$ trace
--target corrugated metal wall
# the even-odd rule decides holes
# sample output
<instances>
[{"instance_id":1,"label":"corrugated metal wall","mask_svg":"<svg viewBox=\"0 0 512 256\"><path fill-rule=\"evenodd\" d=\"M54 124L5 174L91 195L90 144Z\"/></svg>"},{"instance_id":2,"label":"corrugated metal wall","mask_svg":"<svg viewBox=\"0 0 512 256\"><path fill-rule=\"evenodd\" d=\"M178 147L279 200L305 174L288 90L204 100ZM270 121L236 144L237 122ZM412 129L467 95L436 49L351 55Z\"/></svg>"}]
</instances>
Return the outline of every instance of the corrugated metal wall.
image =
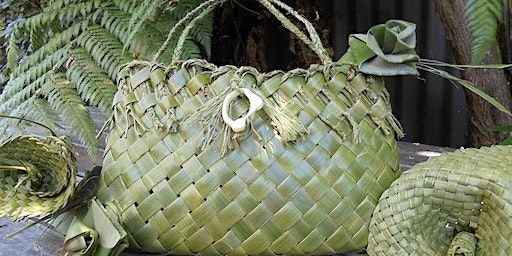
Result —
<instances>
[{"instance_id":1,"label":"corrugated metal wall","mask_svg":"<svg viewBox=\"0 0 512 256\"><path fill-rule=\"evenodd\" d=\"M442 79L426 74L422 74L419 78L412 77L392 78L387 80L387 85L391 95L394 112L404 127L406 134L405 141L456 147L470 144L468 133L469 120L463 90ZM346 51L348 35L352 33L365 32L372 26L390 19L402 19L417 23L418 53L423 58L429 58L449 62L453 62L451 51L445 37L443 27L435 12L433 1L427 0L326 0L324 1L316 1L331 8L329 9L335 14L326 16L333 19L331 29L331 40L335 53L335 57L339 57Z\"/></svg>"}]
</instances>

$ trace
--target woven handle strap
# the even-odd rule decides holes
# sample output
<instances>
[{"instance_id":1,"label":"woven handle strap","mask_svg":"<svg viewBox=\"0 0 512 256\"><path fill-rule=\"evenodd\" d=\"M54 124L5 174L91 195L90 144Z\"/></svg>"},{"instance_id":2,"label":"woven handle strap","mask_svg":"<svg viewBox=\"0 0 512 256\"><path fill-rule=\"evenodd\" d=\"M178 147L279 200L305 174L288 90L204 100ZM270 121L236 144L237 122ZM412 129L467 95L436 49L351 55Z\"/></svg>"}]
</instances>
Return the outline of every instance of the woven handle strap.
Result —
<instances>
[{"instance_id":1,"label":"woven handle strap","mask_svg":"<svg viewBox=\"0 0 512 256\"><path fill-rule=\"evenodd\" d=\"M225 2L227 0L209 0L204 2L191 11L187 13L187 15L181 19L173 26L168 34L166 39L162 45L153 58L153 62L157 62L157 61L163 53L168 47L171 41L175 38L179 28L186 24L191 24L195 23L193 19L199 17L197 16L204 17L208 13L212 12L217 6ZM185 28L184 32L188 29ZM173 59L174 61L174 56Z\"/></svg>"},{"instance_id":2,"label":"woven handle strap","mask_svg":"<svg viewBox=\"0 0 512 256\"><path fill-rule=\"evenodd\" d=\"M258 0L261 4L275 16L282 24L285 27L294 34L317 54L324 65L330 65L332 61L322 44L321 40L313 25L304 17L297 12L293 8L278 0ZM185 42L189 35L191 30L197 22L213 11L217 6L225 2L227 0L211 0L205 2L190 12L172 28L166 40L155 56L153 61L156 61L167 47L178 31L178 28L188 23L178 40L173 56L172 61L178 61L181 57ZM275 7L278 6L288 12L298 20L304 24L309 36L303 32L280 11Z\"/></svg>"},{"instance_id":3,"label":"woven handle strap","mask_svg":"<svg viewBox=\"0 0 512 256\"><path fill-rule=\"evenodd\" d=\"M259 2L273 14L282 24L285 27L294 34L314 51L325 66L332 64L332 60L323 45L319 35L313 25L305 17L301 15L295 10L291 7L284 3L279 0L259 0ZM306 35L292 22L281 12L277 9L274 5L278 6L290 14L302 23L303 23L309 35L309 37Z\"/></svg>"}]
</instances>

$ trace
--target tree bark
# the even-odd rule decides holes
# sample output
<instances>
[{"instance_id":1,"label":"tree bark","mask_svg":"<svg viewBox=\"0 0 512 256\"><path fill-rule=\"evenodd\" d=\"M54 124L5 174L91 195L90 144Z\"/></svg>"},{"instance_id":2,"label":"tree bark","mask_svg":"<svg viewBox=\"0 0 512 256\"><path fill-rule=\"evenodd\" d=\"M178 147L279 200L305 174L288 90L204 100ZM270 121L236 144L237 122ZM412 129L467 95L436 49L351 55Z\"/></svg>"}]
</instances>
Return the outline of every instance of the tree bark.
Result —
<instances>
[{"instance_id":1,"label":"tree bark","mask_svg":"<svg viewBox=\"0 0 512 256\"><path fill-rule=\"evenodd\" d=\"M462 64L471 64L471 35L464 12L465 0L435 0L436 10L443 24L457 63ZM471 136L476 147L492 145L500 142L507 135L505 134L491 131L493 126L512 123L512 118L498 110L477 95L465 89L466 99L470 113L471 127ZM500 70L483 69L477 70L473 69L469 69L462 73L463 78L472 82L488 94L496 99L510 109L512 100L508 81L504 71ZM502 63L501 54L497 52L490 51L484 58L482 64L491 64Z\"/></svg>"}]
</instances>

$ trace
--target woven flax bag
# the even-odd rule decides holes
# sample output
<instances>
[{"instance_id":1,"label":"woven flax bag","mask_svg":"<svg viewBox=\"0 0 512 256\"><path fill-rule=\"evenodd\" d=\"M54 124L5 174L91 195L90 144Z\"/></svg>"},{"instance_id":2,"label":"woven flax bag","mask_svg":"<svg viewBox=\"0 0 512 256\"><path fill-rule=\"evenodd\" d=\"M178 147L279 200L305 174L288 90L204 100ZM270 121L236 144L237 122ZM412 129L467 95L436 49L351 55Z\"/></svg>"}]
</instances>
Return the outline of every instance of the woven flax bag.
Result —
<instances>
[{"instance_id":1,"label":"woven flax bag","mask_svg":"<svg viewBox=\"0 0 512 256\"><path fill-rule=\"evenodd\" d=\"M145 62L133 62L126 65L118 82L119 90L115 98L113 115L97 202L107 206L107 212L118 217L127 235L127 241L132 247L151 252L178 254L230 254L245 255L266 254L327 254L358 250L366 246L369 220L381 194L399 174L399 157L395 136L401 134L401 128L391 112L388 96L381 77L367 76L358 72L357 65L343 64L353 60L350 51L338 64L331 61L312 26L306 19L278 0L258 0L278 19L317 53L322 63L306 69L261 73L250 67L216 66L204 60L179 61L181 47L191 26L223 1L209 0L188 14L172 31L167 42L173 40L178 27L189 23L177 43L173 62L168 66ZM304 23L309 36L302 32L280 12L285 11Z\"/></svg>"}]
</instances>

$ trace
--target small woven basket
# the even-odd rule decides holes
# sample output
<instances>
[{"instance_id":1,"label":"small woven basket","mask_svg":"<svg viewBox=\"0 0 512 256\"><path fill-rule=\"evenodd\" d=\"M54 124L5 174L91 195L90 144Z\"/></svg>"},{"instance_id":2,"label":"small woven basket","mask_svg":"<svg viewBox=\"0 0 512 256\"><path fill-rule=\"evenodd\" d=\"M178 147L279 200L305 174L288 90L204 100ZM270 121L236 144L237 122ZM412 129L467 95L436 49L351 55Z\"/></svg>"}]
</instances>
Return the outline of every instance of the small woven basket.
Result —
<instances>
[{"instance_id":1,"label":"small woven basket","mask_svg":"<svg viewBox=\"0 0 512 256\"><path fill-rule=\"evenodd\" d=\"M512 255L512 146L495 146L490 148L474 149L466 149L436 157L417 165L397 179L382 196L371 221L368 251L369 256L380 255L384 256L391 255L463 255L467 256L478 255Z\"/></svg>"},{"instance_id":2,"label":"small woven basket","mask_svg":"<svg viewBox=\"0 0 512 256\"><path fill-rule=\"evenodd\" d=\"M173 62L167 65L136 61L125 65L118 83L120 92L116 93L97 201L109 207L108 213L115 212L126 232L129 244L135 248L155 253L223 255L328 254L360 250L366 246L369 220L381 194L399 175L399 156L395 136L401 134L401 128L392 114L388 95L382 78L359 73L350 52L338 63L332 63L311 24L291 8L277 0L258 0L275 16L319 55L323 65L314 65L307 69L261 73L250 67L216 66L203 60L178 61L181 47L192 24L223 1L209 0L188 14L177 26L190 21L178 41ZM309 37L301 31L278 10L285 10L305 24Z\"/></svg>"}]
</instances>

